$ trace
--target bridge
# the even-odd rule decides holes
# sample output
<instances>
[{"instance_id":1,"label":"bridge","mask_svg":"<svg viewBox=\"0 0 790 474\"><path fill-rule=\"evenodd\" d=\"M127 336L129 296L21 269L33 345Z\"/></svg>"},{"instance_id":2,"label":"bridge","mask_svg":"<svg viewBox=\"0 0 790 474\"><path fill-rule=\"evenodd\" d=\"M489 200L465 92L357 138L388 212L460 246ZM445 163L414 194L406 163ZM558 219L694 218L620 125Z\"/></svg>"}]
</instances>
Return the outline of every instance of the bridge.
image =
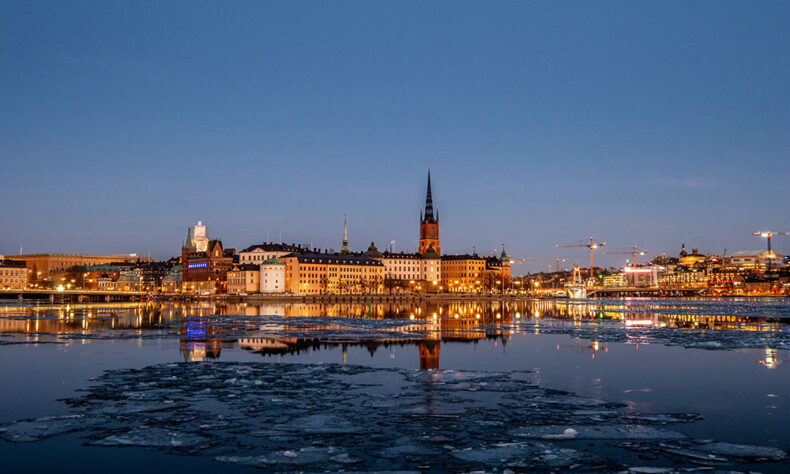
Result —
<instances>
[{"instance_id":1,"label":"bridge","mask_svg":"<svg viewBox=\"0 0 790 474\"><path fill-rule=\"evenodd\" d=\"M106 302L115 301L131 301L140 299L148 294L147 292L137 291L117 291L95 290L63 289L64 290L52 289L0 289L0 299L44 299L53 302L69 302L102 301Z\"/></svg>"}]
</instances>

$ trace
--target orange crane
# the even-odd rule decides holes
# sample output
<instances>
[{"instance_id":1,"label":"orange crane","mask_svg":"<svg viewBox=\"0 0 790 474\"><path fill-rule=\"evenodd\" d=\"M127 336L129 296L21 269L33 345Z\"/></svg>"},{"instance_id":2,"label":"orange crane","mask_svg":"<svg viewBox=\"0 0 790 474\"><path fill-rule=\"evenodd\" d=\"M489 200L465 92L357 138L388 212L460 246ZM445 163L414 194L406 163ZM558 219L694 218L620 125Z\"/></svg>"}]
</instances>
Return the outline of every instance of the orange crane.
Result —
<instances>
[{"instance_id":1,"label":"orange crane","mask_svg":"<svg viewBox=\"0 0 790 474\"><path fill-rule=\"evenodd\" d=\"M588 243L573 244L563 245L558 244L554 247L559 248L587 247L589 249L590 269L590 278L594 278L594 250L601 247L603 247L607 244L604 242L595 242L593 237L591 235Z\"/></svg>"},{"instance_id":2,"label":"orange crane","mask_svg":"<svg viewBox=\"0 0 790 474\"><path fill-rule=\"evenodd\" d=\"M632 254L631 266L636 268L636 259L637 255L645 255L648 253L646 250L638 249L636 245L633 245L632 251L612 252L604 252L604 255L625 255Z\"/></svg>"},{"instance_id":3,"label":"orange crane","mask_svg":"<svg viewBox=\"0 0 790 474\"><path fill-rule=\"evenodd\" d=\"M529 257L529 260L536 261L555 261L557 274L560 270L559 271L559 266L560 262L567 262L567 259L562 259L559 257ZM550 273L551 266L547 264L548 268L548 269Z\"/></svg>"},{"instance_id":4,"label":"orange crane","mask_svg":"<svg viewBox=\"0 0 790 474\"><path fill-rule=\"evenodd\" d=\"M774 236L785 236L790 235L790 232L783 232L761 231L756 231L751 234L755 236L759 236L763 237L767 239L767 250L769 254L768 263L768 269L771 270L771 264L773 259L771 255L771 238Z\"/></svg>"}]
</instances>

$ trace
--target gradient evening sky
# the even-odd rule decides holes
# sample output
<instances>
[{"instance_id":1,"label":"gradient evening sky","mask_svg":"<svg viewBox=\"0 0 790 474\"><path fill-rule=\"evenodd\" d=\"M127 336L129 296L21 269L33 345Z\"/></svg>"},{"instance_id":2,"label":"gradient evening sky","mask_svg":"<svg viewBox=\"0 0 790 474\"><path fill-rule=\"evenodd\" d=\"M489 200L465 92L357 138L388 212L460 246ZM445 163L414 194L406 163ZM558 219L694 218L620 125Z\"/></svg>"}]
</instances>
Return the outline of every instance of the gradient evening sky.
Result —
<instances>
[{"instance_id":1,"label":"gradient evening sky","mask_svg":"<svg viewBox=\"0 0 790 474\"><path fill-rule=\"evenodd\" d=\"M188 226L201 218L212 236L237 249L271 238L340 249L343 214L348 213L351 248L362 250L374 239L379 247L415 250L427 168L432 169L434 200L440 211L442 253L489 252L503 243L514 258L563 256L585 265L586 249L554 249L554 245L596 236L612 251L628 249L635 243L655 254L677 254L681 241L706 253L764 248L765 240L749 235L755 230L790 231L790 1L632 2L347 2L24 2L0 1L0 253L37 252L135 253L163 258L178 254ZM544 269L547 262L536 260L514 268L516 274ZM774 248L790 254L790 238L776 237ZM626 256L607 256L595 263L622 264Z\"/></svg>"}]
</instances>

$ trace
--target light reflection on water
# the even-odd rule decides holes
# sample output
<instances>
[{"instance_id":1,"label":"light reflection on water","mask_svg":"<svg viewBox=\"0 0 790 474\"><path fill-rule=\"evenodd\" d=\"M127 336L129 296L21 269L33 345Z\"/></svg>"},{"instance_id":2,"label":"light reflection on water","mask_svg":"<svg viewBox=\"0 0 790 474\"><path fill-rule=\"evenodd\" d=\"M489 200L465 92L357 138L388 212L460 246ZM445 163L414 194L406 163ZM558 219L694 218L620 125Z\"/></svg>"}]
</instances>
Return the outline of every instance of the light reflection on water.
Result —
<instances>
[{"instance_id":1,"label":"light reflection on water","mask_svg":"<svg viewBox=\"0 0 790 474\"><path fill-rule=\"evenodd\" d=\"M594 359L597 353L607 353L611 336L610 330L617 330L623 342L634 344L673 343L665 335L680 335L681 345L683 332L709 338L727 332L729 348L759 346L765 351L758 363L769 369L778 368L783 362L776 350L786 348L782 339L769 339L775 335L784 337L790 327L790 304L784 299L665 299L634 298L630 299L424 302L418 304L388 303L346 304L267 303L261 304L213 302L182 303L178 302L50 305L9 302L0 306L0 342L89 342L98 336L104 339L153 336L178 338L180 354L186 362L220 358L223 349L235 348L264 355L296 354L339 346L345 355L349 347L363 346L373 353L379 348L397 344L415 346L422 369L438 369L442 342L476 342L487 339L504 346L513 335L518 334L581 330L570 335L587 342L557 345L556 350L574 350L586 352ZM347 318L375 321L394 320L398 325L359 330L359 323L342 321ZM773 346L739 336L740 332L766 334Z\"/></svg>"}]
</instances>

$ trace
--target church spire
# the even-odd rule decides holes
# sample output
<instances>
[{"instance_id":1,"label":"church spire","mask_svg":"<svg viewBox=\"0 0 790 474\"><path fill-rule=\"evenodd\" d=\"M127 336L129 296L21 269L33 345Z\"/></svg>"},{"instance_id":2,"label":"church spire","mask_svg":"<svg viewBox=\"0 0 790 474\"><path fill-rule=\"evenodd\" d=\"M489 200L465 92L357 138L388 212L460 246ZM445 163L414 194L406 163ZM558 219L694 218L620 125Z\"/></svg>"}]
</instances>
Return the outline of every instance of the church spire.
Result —
<instances>
[{"instance_id":1,"label":"church spire","mask_svg":"<svg viewBox=\"0 0 790 474\"><path fill-rule=\"evenodd\" d=\"M430 169L428 171L428 177L426 198L424 218L424 221L430 222L432 223L437 221L434 217L431 188Z\"/></svg>"},{"instance_id":2,"label":"church spire","mask_svg":"<svg viewBox=\"0 0 790 474\"><path fill-rule=\"evenodd\" d=\"M340 252L342 254L349 254L352 252L351 251L348 245L347 221L345 213L344 215L344 229L342 246Z\"/></svg>"}]
</instances>

